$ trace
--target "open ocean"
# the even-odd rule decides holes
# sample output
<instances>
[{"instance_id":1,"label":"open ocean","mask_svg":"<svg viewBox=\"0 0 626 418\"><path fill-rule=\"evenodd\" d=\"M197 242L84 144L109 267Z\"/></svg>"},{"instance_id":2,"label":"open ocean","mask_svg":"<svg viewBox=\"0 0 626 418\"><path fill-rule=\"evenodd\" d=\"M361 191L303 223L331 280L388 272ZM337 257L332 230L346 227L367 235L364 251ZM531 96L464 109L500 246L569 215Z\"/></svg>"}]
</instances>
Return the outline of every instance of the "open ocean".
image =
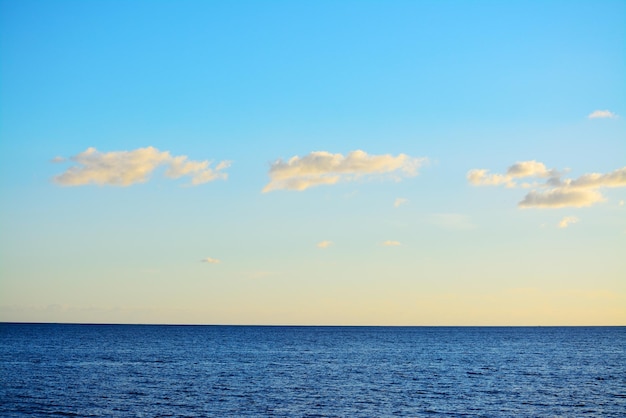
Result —
<instances>
[{"instance_id":1,"label":"open ocean","mask_svg":"<svg viewBox=\"0 0 626 418\"><path fill-rule=\"evenodd\" d=\"M76 416L81 417L427 417L626 417L626 327L354 327L87 325L1 323L0 328L0 417Z\"/></svg>"}]
</instances>

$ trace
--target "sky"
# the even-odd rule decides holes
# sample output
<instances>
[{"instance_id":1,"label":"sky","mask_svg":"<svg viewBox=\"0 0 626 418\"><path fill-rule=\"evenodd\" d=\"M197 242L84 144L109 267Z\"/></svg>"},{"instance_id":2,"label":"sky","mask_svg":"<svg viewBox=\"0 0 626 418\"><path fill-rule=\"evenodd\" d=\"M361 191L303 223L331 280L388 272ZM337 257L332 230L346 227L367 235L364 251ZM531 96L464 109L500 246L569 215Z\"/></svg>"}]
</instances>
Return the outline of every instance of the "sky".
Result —
<instances>
[{"instance_id":1,"label":"sky","mask_svg":"<svg viewBox=\"0 0 626 418\"><path fill-rule=\"evenodd\" d=\"M0 321L119 323L362 325L626 325L626 5L626 1L276 1L66 1L0 0Z\"/></svg>"}]
</instances>

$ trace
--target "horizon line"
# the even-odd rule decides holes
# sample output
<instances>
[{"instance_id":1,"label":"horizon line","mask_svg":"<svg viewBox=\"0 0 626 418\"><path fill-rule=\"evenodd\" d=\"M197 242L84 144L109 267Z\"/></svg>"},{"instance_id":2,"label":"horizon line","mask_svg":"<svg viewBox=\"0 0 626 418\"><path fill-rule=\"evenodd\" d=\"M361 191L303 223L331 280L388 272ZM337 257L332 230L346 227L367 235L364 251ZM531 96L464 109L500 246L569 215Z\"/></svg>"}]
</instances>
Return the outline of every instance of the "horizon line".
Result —
<instances>
[{"instance_id":1,"label":"horizon line","mask_svg":"<svg viewBox=\"0 0 626 418\"><path fill-rule=\"evenodd\" d=\"M103 326L119 325L138 326L173 326L238 327L319 327L326 327L330 328L334 327L369 328L475 328L553 328L576 327L580 328L585 327L626 327L626 325L540 325L379 325L331 324L229 324L169 323L132 323L110 322L57 322L25 321L0 321L0 325L70 325Z\"/></svg>"}]
</instances>

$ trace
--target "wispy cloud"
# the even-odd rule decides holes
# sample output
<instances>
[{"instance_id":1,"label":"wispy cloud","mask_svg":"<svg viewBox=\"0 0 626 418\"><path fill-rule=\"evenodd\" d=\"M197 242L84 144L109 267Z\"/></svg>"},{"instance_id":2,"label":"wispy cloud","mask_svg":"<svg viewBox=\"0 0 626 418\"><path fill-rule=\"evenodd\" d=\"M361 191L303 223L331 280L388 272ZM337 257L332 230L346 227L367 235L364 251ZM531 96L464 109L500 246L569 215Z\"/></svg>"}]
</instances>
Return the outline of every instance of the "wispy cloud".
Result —
<instances>
[{"instance_id":1,"label":"wispy cloud","mask_svg":"<svg viewBox=\"0 0 626 418\"><path fill-rule=\"evenodd\" d=\"M270 182L264 187L263 192L268 192L276 190L293 190L302 191L314 186L335 184L342 181L348 181L363 177L374 177L384 175L392 176L396 179L417 175L417 169L427 160L423 158L416 158L403 154L393 156L388 154L382 155L370 155L363 151L357 150L349 153L345 156L341 154L334 154L324 151L311 152L303 157L295 156L286 161L279 159L271 165L269 172Z\"/></svg>"},{"instance_id":2,"label":"wispy cloud","mask_svg":"<svg viewBox=\"0 0 626 418\"><path fill-rule=\"evenodd\" d=\"M212 264L217 264L221 263L221 260L215 258L207 257L203 259L202 258L201 262Z\"/></svg>"},{"instance_id":3,"label":"wispy cloud","mask_svg":"<svg viewBox=\"0 0 626 418\"><path fill-rule=\"evenodd\" d=\"M619 116L614 113L608 110L596 110L591 113L588 116L589 119L608 118L616 118Z\"/></svg>"},{"instance_id":4,"label":"wispy cloud","mask_svg":"<svg viewBox=\"0 0 626 418\"><path fill-rule=\"evenodd\" d=\"M563 173L553 169L547 169L544 164L534 161L519 162L509 167L505 174L489 174L487 169L478 169L470 170L467 175L468 182L473 185L484 186L491 186L504 185L511 188L519 186L526 188L534 188L519 202L518 206L523 208L534 207L546 208L577 207L589 206L606 200L598 189L612 187L626 187L626 166L606 174L598 173L585 174L575 179L562 178ZM533 184L527 183L518 184L516 180L522 178L534 178L537 182Z\"/></svg>"},{"instance_id":5,"label":"wispy cloud","mask_svg":"<svg viewBox=\"0 0 626 418\"><path fill-rule=\"evenodd\" d=\"M334 242L326 240L319 242L316 246L319 248L324 249L329 247L334 244L332 243Z\"/></svg>"},{"instance_id":6,"label":"wispy cloud","mask_svg":"<svg viewBox=\"0 0 626 418\"><path fill-rule=\"evenodd\" d=\"M559 222L558 227L561 228L566 228L571 224L579 222L579 220L577 217L571 216L566 216Z\"/></svg>"},{"instance_id":7,"label":"wispy cloud","mask_svg":"<svg viewBox=\"0 0 626 418\"><path fill-rule=\"evenodd\" d=\"M78 186L90 184L121 186L127 186L148 181L155 169L162 166L167 167L165 175L170 178L177 179L184 176L190 177L192 186L220 179L226 179L228 175L222 171L230 166L230 162L222 161L214 168L210 168L210 161L190 161L187 156L173 156L167 151L160 151L152 146L129 151L100 152L94 148L90 148L70 158L76 164L54 178L55 183L65 186Z\"/></svg>"},{"instance_id":8,"label":"wispy cloud","mask_svg":"<svg viewBox=\"0 0 626 418\"><path fill-rule=\"evenodd\" d=\"M408 199L404 198L396 198L394 202L394 207L397 208L402 205L407 203L408 201Z\"/></svg>"},{"instance_id":9,"label":"wispy cloud","mask_svg":"<svg viewBox=\"0 0 626 418\"><path fill-rule=\"evenodd\" d=\"M399 246L402 244L398 241L388 240L381 243L383 244L381 245L386 246Z\"/></svg>"}]
</instances>

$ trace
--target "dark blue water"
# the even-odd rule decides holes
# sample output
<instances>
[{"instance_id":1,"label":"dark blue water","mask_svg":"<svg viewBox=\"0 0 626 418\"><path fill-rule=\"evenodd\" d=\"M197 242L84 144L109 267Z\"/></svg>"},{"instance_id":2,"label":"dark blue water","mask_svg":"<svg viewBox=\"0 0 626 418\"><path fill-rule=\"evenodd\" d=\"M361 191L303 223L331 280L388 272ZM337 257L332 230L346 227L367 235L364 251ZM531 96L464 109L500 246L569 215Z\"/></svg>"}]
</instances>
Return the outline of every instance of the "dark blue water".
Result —
<instances>
[{"instance_id":1,"label":"dark blue water","mask_svg":"<svg viewBox=\"0 0 626 418\"><path fill-rule=\"evenodd\" d=\"M604 417L626 416L626 327L455 328L451 327L268 327L100 325L0 324L0 417L51 416L158 417L175 416L200 417L382 417L386 416L557 417L591 416Z\"/></svg>"}]
</instances>

